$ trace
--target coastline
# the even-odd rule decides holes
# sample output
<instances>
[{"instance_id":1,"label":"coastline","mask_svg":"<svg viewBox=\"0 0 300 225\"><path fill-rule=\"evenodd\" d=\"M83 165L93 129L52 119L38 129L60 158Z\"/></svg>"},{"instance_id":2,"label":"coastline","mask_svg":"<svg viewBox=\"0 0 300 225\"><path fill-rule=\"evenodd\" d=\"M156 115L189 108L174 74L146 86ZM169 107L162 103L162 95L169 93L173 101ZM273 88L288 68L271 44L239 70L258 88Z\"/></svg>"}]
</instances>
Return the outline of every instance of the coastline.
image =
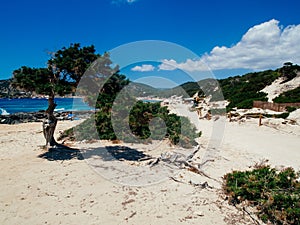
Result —
<instances>
[{"instance_id":1,"label":"coastline","mask_svg":"<svg viewBox=\"0 0 300 225\"><path fill-rule=\"evenodd\" d=\"M0 97L0 99L46 99L50 98L46 95L33 95L29 96L14 96L4 97ZM55 99L64 98L82 98L83 100L84 96L75 96L71 95L69 96L70 95L61 96L57 95L56 97L55 95Z\"/></svg>"},{"instance_id":2,"label":"coastline","mask_svg":"<svg viewBox=\"0 0 300 225\"><path fill-rule=\"evenodd\" d=\"M10 124L10 125L22 123L38 122L42 122L45 118L47 118L45 111L42 111L38 112L33 112L17 113L4 115L0 115L0 124ZM55 111L54 114L58 121L72 120L76 120L85 119L95 112L96 111L90 110L72 111L66 110L68 111Z\"/></svg>"},{"instance_id":3,"label":"coastline","mask_svg":"<svg viewBox=\"0 0 300 225\"><path fill-rule=\"evenodd\" d=\"M47 109L48 105L48 102L46 98L18 98L14 99L0 99L0 116L7 115L12 115L18 113L38 113L43 112ZM55 98L55 100L57 104L55 111L56 112L63 112L84 111L89 111L93 109L87 105L83 100L82 98L76 98L78 97L74 98Z\"/></svg>"}]
</instances>

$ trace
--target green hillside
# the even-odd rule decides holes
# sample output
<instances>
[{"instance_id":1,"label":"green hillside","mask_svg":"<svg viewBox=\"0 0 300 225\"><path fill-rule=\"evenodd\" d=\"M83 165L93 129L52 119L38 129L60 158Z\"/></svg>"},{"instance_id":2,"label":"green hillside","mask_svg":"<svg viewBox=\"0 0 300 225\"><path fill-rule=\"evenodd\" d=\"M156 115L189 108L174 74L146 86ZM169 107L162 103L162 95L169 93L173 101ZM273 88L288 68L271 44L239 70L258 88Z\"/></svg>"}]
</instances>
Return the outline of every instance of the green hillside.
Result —
<instances>
[{"instance_id":1,"label":"green hillside","mask_svg":"<svg viewBox=\"0 0 300 225\"><path fill-rule=\"evenodd\" d=\"M289 63L285 63L283 67L275 70L267 70L265 71L248 73L244 75L240 76L235 76L217 80L209 79L204 80L197 82L189 82L172 89L173 93L180 93L180 90L182 90L190 96L192 96L198 91L200 95L207 95L211 94L213 96L212 101L227 99L230 103L227 108L229 110L235 107L240 108L252 108L254 100L267 101L267 93L260 92L265 86L269 85L279 77L283 77L284 79L282 83L289 81L296 77L300 70L300 66ZM300 87L296 88L296 89L283 93L273 101L276 102L300 102Z\"/></svg>"},{"instance_id":2,"label":"green hillside","mask_svg":"<svg viewBox=\"0 0 300 225\"><path fill-rule=\"evenodd\" d=\"M279 103L293 103L300 102L300 85L298 88L285 92L281 94L273 100L274 102Z\"/></svg>"},{"instance_id":3,"label":"green hillside","mask_svg":"<svg viewBox=\"0 0 300 225\"><path fill-rule=\"evenodd\" d=\"M251 73L241 76L230 77L225 79L219 80L220 85L225 99L231 102L230 103L227 108L234 108L232 107L243 108L251 108L254 100L267 101L267 93L260 92L265 86L269 85L280 76L280 74L277 69L276 71L270 70L265 71Z\"/></svg>"}]
</instances>

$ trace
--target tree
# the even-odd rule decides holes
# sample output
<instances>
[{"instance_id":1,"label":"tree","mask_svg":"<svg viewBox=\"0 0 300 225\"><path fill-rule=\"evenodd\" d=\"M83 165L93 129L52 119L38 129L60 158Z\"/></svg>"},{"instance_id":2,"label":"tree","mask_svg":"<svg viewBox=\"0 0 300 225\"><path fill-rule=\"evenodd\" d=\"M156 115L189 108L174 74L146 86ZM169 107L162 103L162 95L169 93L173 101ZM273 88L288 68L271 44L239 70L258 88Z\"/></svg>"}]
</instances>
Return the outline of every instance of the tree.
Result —
<instances>
[{"instance_id":1,"label":"tree","mask_svg":"<svg viewBox=\"0 0 300 225\"><path fill-rule=\"evenodd\" d=\"M294 65L293 63L289 62L285 62L282 68L279 69L279 71L284 78L285 78L284 81L281 82L281 84L285 83L295 78L300 69L300 66L296 64Z\"/></svg>"},{"instance_id":2,"label":"tree","mask_svg":"<svg viewBox=\"0 0 300 225\"><path fill-rule=\"evenodd\" d=\"M53 55L48 61L48 68L32 68L24 66L18 69L13 72L13 85L16 87L39 94L44 94L49 96L48 101L48 107L46 110L47 118L43 123L43 131L46 142L46 146L58 145L53 136L57 123L57 119L54 115L54 111L57 105L55 102L55 95L63 96L70 93L74 92L75 89L85 71L100 55L95 53L96 51L94 46L81 47L79 43L75 43L66 48L64 47L53 54Z\"/></svg>"}]
</instances>

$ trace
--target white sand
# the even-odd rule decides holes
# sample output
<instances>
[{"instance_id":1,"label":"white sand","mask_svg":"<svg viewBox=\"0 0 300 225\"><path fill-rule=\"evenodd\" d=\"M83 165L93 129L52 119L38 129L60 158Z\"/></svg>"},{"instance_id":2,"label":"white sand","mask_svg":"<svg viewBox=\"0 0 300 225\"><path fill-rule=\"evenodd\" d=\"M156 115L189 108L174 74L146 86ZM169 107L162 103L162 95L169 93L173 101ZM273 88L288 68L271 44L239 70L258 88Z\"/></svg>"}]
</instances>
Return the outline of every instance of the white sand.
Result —
<instances>
[{"instance_id":1,"label":"white sand","mask_svg":"<svg viewBox=\"0 0 300 225\"><path fill-rule=\"evenodd\" d=\"M299 149L300 139L299 125L282 124L273 120L263 120L264 125L259 128L257 120L248 120L243 123L225 123L224 133L220 126L213 130L213 121L201 120L198 124L196 114L188 111L185 105L171 105L178 114L189 115L203 133L199 141L201 145L200 152L193 158L199 163L203 162L203 157L209 156L212 160L203 166L203 171L214 179L208 178L183 169L172 175L176 179L182 183L169 179L159 183L141 187L124 185L112 182L104 178L111 173L111 169L105 174L103 169L98 173L84 160L80 160L76 158L51 161L37 156L46 152L40 146L44 144L40 123L33 123L14 125L0 125L0 188L0 224L130 224L253 224L251 218L227 203L221 191L222 176L226 173L238 169L246 169L263 159L268 159L273 166L292 166L296 169L300 170L300 153ZM169 146L164 142L155 142L151 145L126 145L129 147L156 156L165 151L173 151L177 149ZM146 162L108 161L104 164L113 166L122 164L126 170L131 168L146 167ZM104 143L78 143L75 145L90 152ZM75 125L79 121L65 121L58 124L57 132ZM210 142L221 137L223 141L217 149L208 148ZM196 184L202 184L206 181L211 188L203 188L192 186L189 182ZM89 156L89 163L97 162L97 156ZM148 178L142 170L138 177ZM113 143L103 142L107 144L113 146ZM120 171L120 175L124 175L124 171Z\"/></svg>"},{"instance_id":2,"label":"white sand","mask_svg":"<svg viewBox=\"0 0 300 225\"><path fill-rule=\"evenodd\" d=\"M293 79L285 83L281 84L282 80L283 81L285 80L281 77L280 77L277 79L271 84L267 86L263 89L260 91L267 93L268 102L272 102L273 99L277 97L282 93L287 91L292 90L300 86L300 73L298 73L296 77Z\"/></svg>"}]
</instances>

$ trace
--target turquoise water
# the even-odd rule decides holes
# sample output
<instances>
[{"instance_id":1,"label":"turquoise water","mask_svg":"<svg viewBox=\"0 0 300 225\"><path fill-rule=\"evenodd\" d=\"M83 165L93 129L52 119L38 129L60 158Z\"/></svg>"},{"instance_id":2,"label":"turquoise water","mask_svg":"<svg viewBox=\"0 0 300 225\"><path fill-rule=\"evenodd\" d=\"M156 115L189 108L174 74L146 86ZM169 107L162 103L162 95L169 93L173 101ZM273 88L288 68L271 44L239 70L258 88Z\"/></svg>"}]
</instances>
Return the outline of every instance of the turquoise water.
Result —
<instances>
[{"instance_id":1,"label":"turquoise water","mask_svg":"<svg viewBox=\"0 0 300 225\"><path fill-rule=\"evenodd\" d=\"M47 99L43 99L35 98L33 99L29 98L26 98L22 99L0 99L0 115L4 115L16 113L21 112L37 112L41 110L46 110L48 105L48 101ZM80 111L90 110L94 109L90 107L80 98L56 98L55 101L57 105L55 111Z\"/></svg>"}]
</instances>

